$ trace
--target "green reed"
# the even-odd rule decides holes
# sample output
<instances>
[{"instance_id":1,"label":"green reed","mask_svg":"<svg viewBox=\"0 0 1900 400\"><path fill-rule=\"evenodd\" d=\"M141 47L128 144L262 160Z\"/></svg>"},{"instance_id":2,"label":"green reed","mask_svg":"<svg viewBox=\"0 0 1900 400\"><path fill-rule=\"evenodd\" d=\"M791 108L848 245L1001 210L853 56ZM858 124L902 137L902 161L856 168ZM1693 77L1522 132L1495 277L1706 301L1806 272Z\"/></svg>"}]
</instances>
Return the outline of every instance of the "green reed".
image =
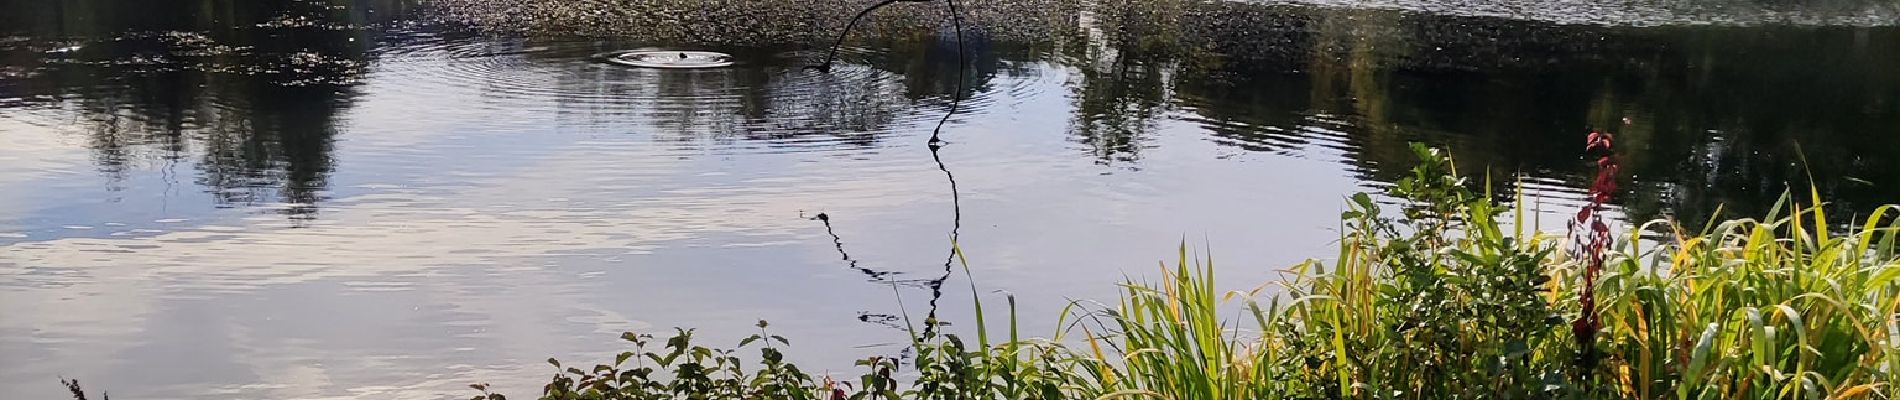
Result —
<instances>
[{"instance_id":1,"label":"green reed","mask_svg":"<svg viewBox=\"0 0 1900 400\"><path fill-rule=\"evenodd\" d=\"M1664 244L1644 251L1635 246L1643 242L1632 236L1598 287L1605 295L1603 315L1610 335L1597 344L1608 351L1613 388L1622 397L1691 399L1718 398L1893 398L1892 375L1900 370L1900 323L1896 322L1896 307L1900 307L1900 262L1895 256L1900 219L1889 218L1896 206L1882 206L1856 224L1836 225L1826 215L1820 196L1811 189L1805 205L1785 197L1765 219L1741 219L1709 224L1694 234L1666 221L1651 224L1671 237Z\"/></svg>"},{"instance_id":2,"label":"green reed","mask_svg":"<svg viewBox=\"0 0 1900 400\"><path fill-rule=\"evenodd\" d=\"M1845 224L1830 221L1818 193L1810 189L1805 202L1785 198L1766 218L1708 222L1693 232L1674 221L1657 221L1628 229L1603 253L1566 251L1563 236L1530 230L1521 195L1508 206L1456 174L1452 161L1433 148L1414 146L1421 163L1387 192L1387 205L1366 194L1351 196L1343 215L1337 254L1329 261L1312 260L1287 268L1283 279L1245 291L1217 290L1212 257L1192 257L1184 243L1172 265L1161 264L1159 282L1128 282L1114 304L1073 303L1057 316L1059 329L1047 337L1026 337L1018 329L1014 297L1000 319L991 320L973 280L974 343L933 319L909 326L912 353L905 357L871 357L858 362L867 371L853 380L811 376L785 360L777 348L790 342L763 329L734 348L758 352L756 367L735 351L694 346L691 330L677 330L663 345L650 349L651 335L626 334L634 349L590 370L563 367L542 392L546 399L696 399L733 398L840 399L1558 399L1833 399L1897 397L1891 375L1900 370L1900 245L1900 206L1885 206ZM1576 294L1593 283L1600 328L1582 349L1569 323L1583 313ZM1582 268L1599 255L1605 268L1597 282L1580 282ZM1002 337L991 337L991 321L1008 321ZM480 385L477 400L501 400Z\"/></svg>"}]
</instances>

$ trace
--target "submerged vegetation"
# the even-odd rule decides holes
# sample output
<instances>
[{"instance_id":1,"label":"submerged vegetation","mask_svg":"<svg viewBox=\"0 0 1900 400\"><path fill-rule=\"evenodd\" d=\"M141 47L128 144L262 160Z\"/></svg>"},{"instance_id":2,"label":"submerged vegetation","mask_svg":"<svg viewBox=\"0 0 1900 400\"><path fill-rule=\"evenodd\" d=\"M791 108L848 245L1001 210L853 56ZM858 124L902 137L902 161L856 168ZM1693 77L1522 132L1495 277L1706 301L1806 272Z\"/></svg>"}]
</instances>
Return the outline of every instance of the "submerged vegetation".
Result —
<instances>
[{"instance_id":1,"label":"submerged vegetation","mask_svg":"<svg viewBox=\"0 0 1900 400\"><path fill-rule=\"evenodd\" d=\"M1220 292L1211 258L1193 258L1185 246L1157 282L1130 282L1116 306L1071 305L1059 318L1059 329L1048 337L1023 337L1010 298L1001 330L985 318L985 302L975 295L974 337L944 332L938 320L910 327L912 347L903 357L870 357L859 362L866 372L854 379L812 376L786 360L779 349L790 341L762 329L730 350L694 345L692 330L680 329L656 348L652 334L627 333L633 349L592 368L566 367L550 358L558 372L543 390L546 399L699 399L732 398L844 399L1082 399L1468 398L1813 399L1894 398L1893 374L1900 370L1900 307L1899 206L1884 206L1845 224L1829 217L1817 192L1788 196L1765 218L1706 222L1697 227L1664 219L1617 232L1600 222L1598 201L1578 213L1573 240L1532 229L1523 204L1502 204L1456 174L1451 161L1435 149L1414 145L1421 162L1387 194L1394 200L1384 205L1366 193L1350 197L1335 259L1307 261L1286 270L1286 279L1248 291ZM479 384L477 400L505 399ZM758 353L755 367L742 360L741 351ZM1242 319L1222 319L1221 313L1238 307Z\"/></svg>"}]
</instances>

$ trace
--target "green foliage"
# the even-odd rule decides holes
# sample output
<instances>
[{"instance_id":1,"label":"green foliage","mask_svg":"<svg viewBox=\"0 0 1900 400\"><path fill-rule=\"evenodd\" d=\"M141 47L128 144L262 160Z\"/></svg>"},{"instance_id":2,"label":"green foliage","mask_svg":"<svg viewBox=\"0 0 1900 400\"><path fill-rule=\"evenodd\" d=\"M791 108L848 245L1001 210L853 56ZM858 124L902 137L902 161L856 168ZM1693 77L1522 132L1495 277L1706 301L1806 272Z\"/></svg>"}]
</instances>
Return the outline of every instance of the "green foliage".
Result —
<instances>
[{"instance_id":1,"label":"green foliage","mask_svg":"<svg viewBox=\"0 0 1900 400\"><path fill-rule=\"evenodd\" d=\"M1679 226L1664 225L1672 237L1654 250L1638 252L1633 239L1624 246L1623 255L1607 266L1602 284L1604 321L1612 335L1599 342L1609 352L1615 389L1624 397L1693 399L1720 398L1894 398L1893 374L1900 370L1900 320L1895 308L1900 307L1900 259L1896 259L1894 243L1900 222L1889 217L1896 206L1880 207L1858 225L1833 225L1827 219L1818 196L1810 192L1808 205L1787 202L1763 220L1743 219L1714 224L1698 234L1685 234ZM1845 235L1829 231L1846 226Z\"/></svg>"},{"instance_id":2,"label":"green foliage","mask_svg":"<svg viewBox=\"0 0 1900 400\"><path fill-rule=\"evenodd\" d=\"M1436 150L1415 145L1421 164L1386 193L1395 209L1366 194L1352 196L1343 215L1339 254L1329 263L1312 259L1288 269L1286 279L1246 291L1219 292L1212 257L1192 257L1184 244L1158 283L1129 282L1114 306L1090 307L1072 303L1058 318L1060 329L1048 338L1023 338L1017 330L1014 298L1009 299L1007 338L994 342L973 282L976 340L943 331L946 325L930 319L911 329L911 357L868 357L855 384L815 378L785 360L778 347L790 342L765 330L741 340L735 350L757 349L757 367L748 367L734 351L692 345L693 331L680 329L660 347L649 351L650 335L627 333L633 349L589 370L561 367L544 390L543 399L1099 399L1122 398L1191 399L1780 399L1895 398L1892 375L1900 370L1900 217L1900 206L1881 207L1855 224L1835 224L1826 218L1819 196L1810 191L1807 205L1785 199L1769 217L1712 223L1693 235L1674 222L1658 221L1631 229L1607 253L1599 282L1579 282L1582 261L1561 250L1562 238L1528 231L1522 214L1513 215L1453 172L1452 162ZM1591 344L1602 362L1579 363L1580 345L1565 322L1583 313L1575 295L1585 285L1595 285L1602 330ZM1239 306L1246 330L1219 316L1230 306ZM502 400L483 385L472 385L483 393L473 400Z\"/></svg>"},{"instance_id":3,"label":"green foliage","mask_svg":"<svg viewBox=\"0 0 1900 400\"><path fill-rule=\"evenodd\" d=\"M717 399L762 398L811 400L826 398L811 376L785 360L783 354L773 343L789 345L789 339L767 333L768 322L759 321L759 333L744 338L734 349L710 348L693 344L694 330L678 329L657 349L648 350L655 337L649 334L625 333L621 338L632 345L633 350L616 355L611 364L599 364L590 369L563 366L558 360L551 358L546 361L558 371L543 388L543 399L624 399L633 400L656 399ZM760 367L748 369L736 354L736 349L757 348ZM471 385L483 393L470 400L506 400L502 395L489 393L486 385Z\"/></svg>"},{"instance_id":4,"label":"green foliage","mask_svg":"<svg viewBox=\"0 0 1900 400\"><path fill-rule=\"evenodd\" d=\"M1294 270L1287 293L1294 299L1285 309L1272 310L1280 323L1268 328L1281 339L1285 353L1307 365L1304 374L1337 377L1329 380L1310 379L1311 387L1295 388L1282 395L1299 397L1452 398L1542 398L1565 386L1561 369L1562 351L1551 349L1563 342L1551 340L1563 318L1550 303L1546 284L1552 279L1545 267L1553 261L1555 250L1544 242L1507 235L1489 196L1471 191L1452 171L1451 162L1434 149L1413 146L1422 162L1389 193L1402 202L1403 217L1388 218L1369 195L1355 195L1346 214L1340 256L1329 272L1322 262L1311 261Z\"/></svg>"}]
</instances>

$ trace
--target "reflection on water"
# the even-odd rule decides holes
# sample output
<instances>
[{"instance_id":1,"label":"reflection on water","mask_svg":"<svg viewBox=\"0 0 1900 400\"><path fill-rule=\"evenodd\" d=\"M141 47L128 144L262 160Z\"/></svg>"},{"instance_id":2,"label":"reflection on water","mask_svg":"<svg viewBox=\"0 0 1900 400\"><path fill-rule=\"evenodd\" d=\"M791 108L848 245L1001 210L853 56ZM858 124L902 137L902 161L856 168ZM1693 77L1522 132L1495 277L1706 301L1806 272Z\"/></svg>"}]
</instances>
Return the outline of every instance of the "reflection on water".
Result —
<instances>
[{"instance_id":1,"label":"reflection on water","mask_svg":"<svg viewBox=\"0 0 1900 400\"><path fill-rule=\"evenodd\" d=\"M960 300L933 301L968 284L943 257L951 239L961 244L982 287L1017 294L1025 316L1052 315L1066 298L1103 297L1189 234L1210 238L1235 280L1266 279L1269 268L1324 253L1342 194L1388 183L1410 167L1408 141L1448 145L1467 173L1514 178L1544 211L1560 212L1582 203L1582 134L1596 128L1616 132L1628 189L1617 204L1630 219L1757 213L1807 176L1845 213L1900 200L1900 131L1900 35L1889 3L1820 2L1803 11L1778 2L1720 2L1693 7L1531 2L1509 11L1489 2L1388 2L1350 7L1322 2L1088 1L971 2L967 72L936 4L901 4L879 12L828 74L809 70L855 4L711 2L664 12L595 12L611 2L444 1L422 8L400 0L61 2L0 2L0 266L0 398L57 397L57 374L136 398L440 398L479 380L528 394L541 358L606 352L617 331L679 324L732 333L766 317L801 342L792 356L842 368L859 354L834 350L895 351L901 314L968 320ZM707 50L733 55L734 67L684 70L630 68L601 62L596 55L636 49ZM927 139L951 109L940 146Z\"/></svg>"},{"instance_id":2,"label":"reflection on water","mask_svg":"<svg viewBox=\"0 0 1900 400\"><path fill-rule=\"evenodd\" d=\"M161 163L170 169L182 164L197 170L191 179L224 205L269 205L296 218L308 217L321 199L331 167L330 145L335 132L335 115L351 106L350 85L361 77L373 41L383 34L378 26L406 9L400 1L364 2L363 7L345 7L322 2L218 2L199 5L152 3L126 5L92 1L11 3L1 20L9 39L0 44L0 57L13 72L0 78L0 104L29 124L74 126L83 132L98 169L113 182L127 180L129 171Z\"/></svg>"},{"instance_id":3,"label":"reflection on water","mask_svg":"<svg viewBox=\"0 0 1900 400\"><path fill-rule=\"evenodd\" d=\"M1790 184L1806 184L1809 172L1842 208L1861 210L1899 198L1892 167L1900 148L1875 145L1900 135L1900 54L1880 50L1900 40L1900 31L1886 27L1686 27L1618 28L1467 17L1428 17L1398 12L1218 3L1196 5L1163 24L1146 21L1088 29L1082 45L1069 47L1075 104L1071 135L1104 164L1124 163L1134 168L1163 121L1185 117L1218 143L1247 151L1294 155L1337 152L1366 181L1389 182L1411 167L1406 142L1424 141L1449 145L1465 167L1487 167L1497 174L1522 173L1580 188L1584 170L1576 134L1594 129L1617 131L1629 150L1621 154L1636 187L1621 200L1636 219L1678 214L1689 220L1705 220L1719 204L1747 216L1763 210Z\"/></svg>"}]
</instances>

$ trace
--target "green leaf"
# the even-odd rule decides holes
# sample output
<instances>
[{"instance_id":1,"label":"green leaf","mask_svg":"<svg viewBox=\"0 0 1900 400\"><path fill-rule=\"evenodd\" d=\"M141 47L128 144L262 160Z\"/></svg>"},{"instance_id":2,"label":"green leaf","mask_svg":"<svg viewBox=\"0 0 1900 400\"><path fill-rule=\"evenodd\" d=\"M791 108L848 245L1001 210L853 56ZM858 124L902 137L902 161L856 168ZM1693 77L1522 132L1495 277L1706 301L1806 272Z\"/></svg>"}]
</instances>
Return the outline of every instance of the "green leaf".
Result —
<instances>
[{"instance_id":1,"label":"green leaf","mask_svg":"<svg viewBox=\"0 0 1900 400\"><path fill-rule=\"evenodd\" d=\"M1712 351L1716 337L1719 331L1719 323L1709 323L1701 334L1694 347L1688 369L1684 376L1685 384L1678 387L1684 393L1691 388L1699 385L1703 372L1711 361Z\"/></svg>"},{"instance_id":2,"label":"green leaf","mask_svg":"<svg viewBox=\"0 0 1900 400\"><path fill-rule=\"evenodd\" d=\"M1352 195L1352 201L1358 205L1362 209L1371 209L1377 206L1368 194L1361 192Z\"/></svg>"},{"instance_id":3,"label":"green leaf","mask_svg":"<svg viewBox=\"0 0 1900 400\"><path fill-rule=\"evenodd\" d=\"M1138 389L1123 389L1097 397L1096 400L1103 400L1123 398L1144 397L1149 398L1166 399L1167 397L1153 391Z\"/></svg>"}]
</instances>

